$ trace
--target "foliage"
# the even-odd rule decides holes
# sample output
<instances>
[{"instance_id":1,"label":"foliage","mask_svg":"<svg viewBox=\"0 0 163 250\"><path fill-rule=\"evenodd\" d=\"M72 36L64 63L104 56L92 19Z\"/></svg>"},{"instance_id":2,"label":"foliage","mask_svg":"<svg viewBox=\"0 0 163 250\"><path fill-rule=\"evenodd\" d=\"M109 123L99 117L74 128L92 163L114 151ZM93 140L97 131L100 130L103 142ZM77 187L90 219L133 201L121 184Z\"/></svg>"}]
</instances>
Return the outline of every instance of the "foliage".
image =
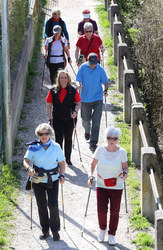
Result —
<instances>
[{"instance_id":1,"label":"foliage","mask_svg":"<svg viewBox=\"0 0 163 250\"><path fill-rule=\"evenodd\" d=\"M12 70L14 66L15 59L19 52L22 45L22 42L23 40L26 27L27 19L29 11L29 1L27 0L10 0L8 1L9 17L9 29L10 49L10 65Z\"/></svg>"},{"instance_id":2,"label":"foliage","mask_svg":"<svg viewBox=\"0 0 163 250\"><path fill-rule=\"evenodd\" d=\"M8 232L13 225L10 222L13 217L13 210L15 209L16 201L16 194L18 190L19 186L19 182L20 176L18 175L18 171L15 169L13 170L10 165L1 165L2 169L0 183L0 244L0 248L6 244L8 240Z\"/></svg>"},{"instance_id":3,"label":"foliage","mask_svg":"<svg viewBox=\"0 0 163 250\"><path fill-rule=\"evenodd\" d=\"M143 232L141 233L136 235L136 238L131 242L133 243L137 243L135 244L139 247L137 249L141 250L140 249L148 250L152 249L149 247L154 247L154 240L150 235L145 232Z\"/></svg>"},{"instance_id":4,"label":"foliage","mask_svg":"<svg viewBox=\"0 0 163 250\"><path fill-rule=\"evenodd\" d=\"M107 18L107 12L104 6L104 4L99 4L95 9L98 14L99 18L99 22L102 27L102 30L105 34L106 35L102 34L102 39L106 50L108 51L109 57L106 63L106 64L109 68L110 72L110 78L109 76L110 81L112 79L117 80L117 68L114 64L113 49L113 40L109 33L110 24Z\"/></svg>"}]
</instances>

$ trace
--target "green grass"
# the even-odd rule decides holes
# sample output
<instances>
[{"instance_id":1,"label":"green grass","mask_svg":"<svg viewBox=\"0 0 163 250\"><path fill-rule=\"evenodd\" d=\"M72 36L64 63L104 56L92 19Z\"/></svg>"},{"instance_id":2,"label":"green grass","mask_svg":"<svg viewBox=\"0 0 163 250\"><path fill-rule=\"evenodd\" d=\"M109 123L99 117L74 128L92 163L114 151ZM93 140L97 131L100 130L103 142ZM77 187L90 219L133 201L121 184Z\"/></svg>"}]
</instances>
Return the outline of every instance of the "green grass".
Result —
<instances>
[{"instance_id":1,"label":"green grass","mask_svg":"<svg viewBox=\"0 0 163 250\"><path fill-rule=\"evenodd\" d=\"M107 12L104 6L104 4L99 4L95 9L95 10L98 14L99 20L100 25L102 29L102 39L106 50L107 50L109 57L106 63L106 64L109 68L110 74L109 79L113 79L113 80L117 81L117 68L114 64L113 49L113 40L111 36L110 35L110 24L108 20L107 19Z\"/></svg>"},{"instance_id":2,"label":"green grass","mask_svg":"<svg viewBox=\"0 0 163 250\"><path fill-rule=\"evenodd\" d=\"M154 247L154 240L150 235L145 232L143 232L141 233L136 235L136 238L131 242L134 243L135 243L138 248L137 249L141 250L141 249L145 250L149 250Z\"/></svg>"},{"instance_id":3,"label":"green grass","mask_svg":"<svg viewBox=\"0 0 163 250\"><path fill-rule=\"evenodd\" d=\"M19 187L19 181L20 177L18 173L18 170L15 169L13 170L10 165L1 165L2 171L1 170L0 189L0 249L5 249L5 244L9 243L10 237L9 231L13 226L12 222L11 221L14 217L13 218L13 213L16 207L14 206L17 204L16 199L17 194Z\"/></svg>"}]
</instances>

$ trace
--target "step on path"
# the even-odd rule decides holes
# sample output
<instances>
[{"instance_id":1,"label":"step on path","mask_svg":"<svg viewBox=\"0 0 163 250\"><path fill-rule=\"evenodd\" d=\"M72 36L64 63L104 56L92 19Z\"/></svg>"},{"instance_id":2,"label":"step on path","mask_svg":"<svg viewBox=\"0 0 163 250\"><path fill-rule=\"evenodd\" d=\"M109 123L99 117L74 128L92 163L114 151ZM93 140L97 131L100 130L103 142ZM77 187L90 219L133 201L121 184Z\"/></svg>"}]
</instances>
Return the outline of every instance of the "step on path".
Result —
<instances>
[{"instance_id":1,"label":"step on path","mask_svg":"<svg viewBox=\"0 0 163 250\"><path fill-rule=\"evenodd\" d=\"M27 177L27 173L22 166L21 175L22 177L19 204L15 212L16 219L14 221L15 226L12 232L14 235L10 248L17 250L28 250L33 249L37 250L46 249L52 250L53 249L78 249L82 250L105 249L120 249L124 250L131 249L137 249L130 242L133 237L133 232L127 232L128 223L125 208L124 194L123 195L120 214L119 226L117 232L116 239L117 245L114 247L108 246L107 236L104 243L98 243L97 239L98 231L95 185L93 187L91 193L87 216L85 220L85 228L83 236L81 238L81 232L83 225L86 206L89 190L87 183L87 172L90 167L90 163L92 158L92 153L89 149L89 145L84 136L84 130L81 123L80 111L78 115L77 132L81 155L81 161L80 159L77 144L75 139L74 148L72 154L72 159L73 167L66 167L66 181L63 186L64 198L65 222L65 229L63 229L62 201L61 196L61 188L59 192L59 205L61 225L60 238L62 239L58 242L54 242L50 236L44 241L39 241L39 236L41 232L36 204L34 194L33 197L33 227L31 231L30 226L30 192L24 189ZM27 131L19 131L17 137L21 142L21 146L18 155L14 156L14 160L22 163L26 148L25 143L34 139L34 131L37 125L48 120L46 109L46 104L45 99L50 87L49 71L45 67L44 88L42 85L42 73L44 60L42 52L40 52L37 69L38 74L35 78L33 85L33 90L27 93L27 96L32 102L24 104L23 110L26 117L20 120L19 127L28 127ZM51 14L51 10L53 6L58 5L61 10L61 16L66 23L70 38L70 44L71 48L70 52L73 63L72 66L77 73L77 67L75 61L75 46L77 39L77 24L82 18L82 10L87 8L90 9L92 19L98 20L97 15L94 10L94 7L101 2L90 0L57 0L59 1L49 0L49 6L45 8L46 16L46 20L50 18ZM107 98L108 120L108 125L114 125L116 115L112 110L111 99L109 95ZM100 132L99 144L104 144L105 116L105 111L103 111ZM67 68L74 82L75 76L69 64Z\"/></svg>"}]
</instances>

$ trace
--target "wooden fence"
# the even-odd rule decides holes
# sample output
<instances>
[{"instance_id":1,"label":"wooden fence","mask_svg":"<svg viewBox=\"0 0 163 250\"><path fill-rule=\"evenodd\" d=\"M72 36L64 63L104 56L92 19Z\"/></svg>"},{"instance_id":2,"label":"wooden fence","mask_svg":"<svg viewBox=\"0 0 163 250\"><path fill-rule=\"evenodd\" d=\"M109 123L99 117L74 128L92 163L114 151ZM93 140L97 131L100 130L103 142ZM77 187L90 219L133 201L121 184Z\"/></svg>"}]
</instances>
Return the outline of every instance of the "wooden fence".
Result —
<instances>
[{"instance_id":1,"label":"wooden fence","mask_svg":"<svg viewBox=\"0 0 163 250\"><path fill-rule=\"evenodd\" d=\"M110 24L111 31L110 32L113 37L114 45L114 62L118 69L118 90L124 94L124 98L123 113L124 121L131 124L131 159L137 166L141 166L141 212L143 216L147 217L149 221L154 222L155 226L155 249L159 250L163 250L163 212L161 202L163 198L162 186L160 181L159 174L157 158L156 152L154 147L152 147L146 119L145 111L143 105L140 101L135 74L133 70L130 65L129 55L127 45L125 42L123 26L120 17L120 13L118 5L116 0L105 0L105 7L107 11L108 17Z\"/></svg>"}]
</instances>

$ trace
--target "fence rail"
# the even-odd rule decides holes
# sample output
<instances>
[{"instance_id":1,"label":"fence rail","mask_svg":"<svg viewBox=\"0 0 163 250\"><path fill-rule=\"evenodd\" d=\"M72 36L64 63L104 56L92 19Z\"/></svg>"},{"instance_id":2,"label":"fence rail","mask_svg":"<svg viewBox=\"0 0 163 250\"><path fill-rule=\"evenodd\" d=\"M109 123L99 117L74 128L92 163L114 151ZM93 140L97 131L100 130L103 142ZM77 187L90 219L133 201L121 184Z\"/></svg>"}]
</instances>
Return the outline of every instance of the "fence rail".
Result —
<instances>
[{"instance_id":1,"label":"fence rail","mask_svg":"<svg viewBox=\"0 0 163 250\"><path fill-rule=\"evenodd\" d=\"M129 61L129 55L127 45L125 42L123 26L120 19L120 14L118 5L116 0L105 0L105 7L107 11L108 20L110 21L110 32L113 37L114 45L114 62L118 69L118 90L124 94L124 112L123 110L124 121L127 123L131 123L131 153L132 161L137 165L141 166L141 213L151 221L155 223L155 244L157 250L162 250L163 242L162 231L163 233L163 212L161 202L159 197L163 198L162 189L158 169L158 165L156 153L155 148L151 146L150 138L143 105L139 100L137 85L134 70L130 68ZM152 192L153 196L150 196Z\"/></svg>"}]
</instances>

